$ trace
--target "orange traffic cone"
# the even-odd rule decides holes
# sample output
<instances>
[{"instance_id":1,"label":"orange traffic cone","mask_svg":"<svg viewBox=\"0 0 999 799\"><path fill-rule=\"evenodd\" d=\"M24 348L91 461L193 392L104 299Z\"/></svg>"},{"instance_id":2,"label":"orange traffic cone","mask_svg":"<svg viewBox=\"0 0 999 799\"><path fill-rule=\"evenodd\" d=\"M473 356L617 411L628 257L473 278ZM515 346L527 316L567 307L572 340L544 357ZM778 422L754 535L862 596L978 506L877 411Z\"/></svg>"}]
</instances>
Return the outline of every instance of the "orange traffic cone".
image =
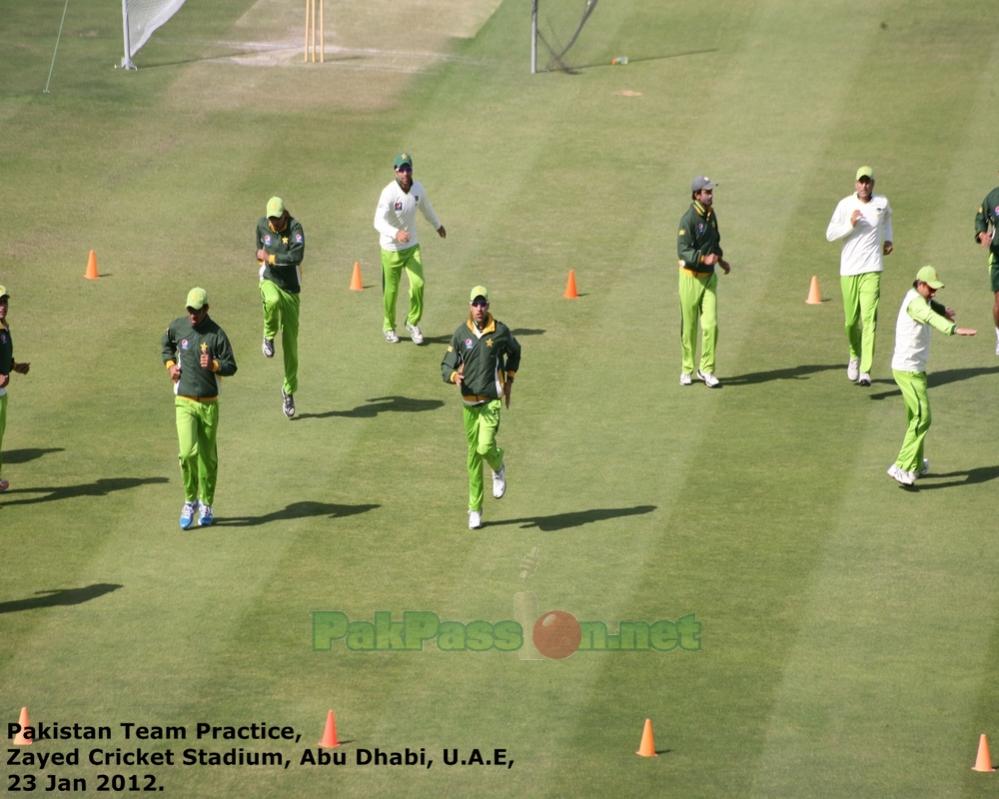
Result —
<instances>
[{"instance_id":1,"label":"orange traffic cone","mask_svg":"<svg viewBox=\"0 0 999 799\"><path fill-rule=\"evenodd\" d=\"M570 270L563 297L570 299L575 299L579 297L577 290L575 276L575 270Z\"/></svg>"},{"instance_id":2,"label":"orange traffic cone","mask_svg":"<svg viewBox=\"0 0 999 799\"><path fill-rule=\"evenodd\" d=\"M980 736L979 745L975 764L971 769L979 772L993 772L987 737L983 732Z\"/></svg>"},{"instance_id":3,"label":"orange traffic cone","mask_svg":"<svg viewBox=\"0 0 999 799\"><path fill-rule=\"evenodd\" d=\"M352 291L362 291L363 287L360 266L360 261L354 261L352 276L349 288Z\"/></svg>"},{"instance_id":4,"label":"orange traffic cone","mask_svg":"<svg viewBox=\"0 0 999 799\"><path fill-rule=\"evenodd\" d=\"M12 744L20 746L33 744L33 740L25 736L24 731L30 724L27 706L21 708L18 725L19 724L20 730L12 740Z\"/></svg>"},{"instance_id":5,"label":"orange traffic cone","mask_svg":"<svg viewBox=\"0 0 999 799\"><path fill-rule=\"evenodd\" d=\"M636 754L643 757L657 757L654 740L653 726L651 720L647 718L645 721L640 747Z\"/></svg>"},{"instance_id":6,"label":"orange traffic cone","mask_svg":"<svg viewBox=\"0 0 999 799\"><path fill-rule=\"evenodd\" d=\"M84 277L91 280L95 280L99 277L96 254L92 248L89 252L86 270Z\"/></svg>"},{"instance_id":7,"label":"orange traffic cone","mask_svg":"<svg viewBox=\"0 0 999 799\"><path fill-rule=\"evenodd\" d=\"M822 304L822 299L817 276L813 275L811 279L809 291L806 301L807 304Z\"/></svg>"},{"instance_id":8,"label":"orange traffic cone","mask_svg":"<svg viewBox=\"0 0 999 799\"><path fill-rule=\"evenodd\" d=\"M324 748L337 748L340 744L337 735L334 711L331 708L328 712L323 735L320 741L317 745Z\"/></svg>"}]
</instances>

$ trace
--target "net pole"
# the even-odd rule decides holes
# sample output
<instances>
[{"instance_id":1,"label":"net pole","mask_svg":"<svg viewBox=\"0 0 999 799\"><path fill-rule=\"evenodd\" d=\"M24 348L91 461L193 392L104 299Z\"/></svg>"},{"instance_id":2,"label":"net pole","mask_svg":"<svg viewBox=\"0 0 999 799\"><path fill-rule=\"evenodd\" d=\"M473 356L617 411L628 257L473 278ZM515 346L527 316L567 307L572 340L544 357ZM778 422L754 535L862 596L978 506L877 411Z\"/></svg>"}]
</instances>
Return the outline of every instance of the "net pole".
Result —
<instances>
[{"instance_id":1,"label":"net pole","mask_svg":"<svg viewBox=\"0 0 999 799\"><path fill-rule=\"evenodd\" d=\"M531 13L531 75L536 74L537 70L537 46L538 30L537 26L538 0L532 0Z\"/></svg>"},{"instance_id":2,"label":"net pole","mask_svg":"<svg viewBox=\"0 0 999 799\"><path fill-rule=\"evenodd\" d=\"M69 0L66 0L59 28L51 62L47 80L42 93L49 94L49 87L53 73L58 48L63 30L64 23L68 7Z\"/></svg>"},{"instance_id":3,"label":"net pole","mask_svg":"<svg viewBox=\"0 0 999 799\"><path fill-rule=\"evenodd\" d=\"M124 45L124 55L121 64L122 68L132 70L137 68L131 58L131 48L129 23L128 0L122 0L123 33Z\"/></svg>"}]
</instances>

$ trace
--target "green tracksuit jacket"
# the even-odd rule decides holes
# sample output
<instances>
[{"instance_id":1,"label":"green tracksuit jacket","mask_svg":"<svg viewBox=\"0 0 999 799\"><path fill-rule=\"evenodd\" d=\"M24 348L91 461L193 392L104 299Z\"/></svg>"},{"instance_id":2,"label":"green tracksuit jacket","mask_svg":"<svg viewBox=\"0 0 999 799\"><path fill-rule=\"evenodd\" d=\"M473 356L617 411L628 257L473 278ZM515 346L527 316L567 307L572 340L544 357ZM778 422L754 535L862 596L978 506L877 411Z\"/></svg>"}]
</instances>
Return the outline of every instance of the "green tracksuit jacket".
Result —
<instances>
[{"instance_id":1,"label":"green tracksuit jacket","mask_svg":"<svg viewBox=\"0 0 999 799\"><path fill-rule=\"evenodd\" d=\"M712 208L706 209L701 203L694 201L680 220L677 243L678 266L700 272L711 273L715 270L714 265L706 265L702 263L703 256L714 253L721 257L722 252L716 214Z\"/></svg>"},{"instance_id":2,"label":"green tracksuit jacket","mask_svg":"<svg viewBox=\"0 0 999 799\"><path fill-rule=\"evenodd\" d=\"M304 231L297 219L290 217L284 232L278 233L271 228L267 217L263 217L258 220L256 232L257 250L264 249L268 254L268 258L264 265L263 279L271 281L288 293L300 293L300 283L299 268L303 260L305 250Z\"/></svg>"},{"instance_id":3,"label":"green tracksuit jacket","mask_svg":"<svg viewBox=\"0 0 999 799\"><path fill-rule=\"evenodd\" d=\"M520 366L521 347L506 325L494 319L490 313L486 319L481 330L477 331L471 316L456 329L441 364L443 381L454 384L459 371L462 376L462 392L464 401L469 404L478 404L503 397L503 385L512 380Z\"/></svg>"},{"instance_id":4,"label":"green tracksuit jacket","mask_svg":"<svg viewBox=\"0 0 999 799\"><path fill-rule=\"evenodd\" d=\"M224 331L207 315L197 327L192 326L188 317L184 316L173 321L162 338L162 360L168 368L175 364L181 365L181 375L177 388L177 395L202 399L218 397L218 376L229 376L235 374L237 366L230 343ZM210 354L210 369L200 367L200 356L203 348Z\"/></svg>"}]
</instances>

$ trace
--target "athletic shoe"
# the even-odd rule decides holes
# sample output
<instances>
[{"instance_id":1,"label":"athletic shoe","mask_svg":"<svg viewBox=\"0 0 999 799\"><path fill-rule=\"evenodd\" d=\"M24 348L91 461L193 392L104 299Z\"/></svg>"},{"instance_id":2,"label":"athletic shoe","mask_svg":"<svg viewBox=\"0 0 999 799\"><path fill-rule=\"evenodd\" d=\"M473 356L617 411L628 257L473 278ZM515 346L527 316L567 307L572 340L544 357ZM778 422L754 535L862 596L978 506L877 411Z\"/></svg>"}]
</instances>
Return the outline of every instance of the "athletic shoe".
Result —
<instances>
[{"instance_id":1,"label":"athletic shoe","mask_svg":"<svg viewBox=\"0 0 999 799\"><path fill-rule=\"evenodd\" d=\"M857 385L862 386L871 386L871 379L870 374L865 372L860 374L857 381Z\"/></svg>"},{"instance_id":2,"label":"athletic shoe","mask_svg":"<svg viewBox=\"0 0 999 799\"><path fill-rule=\"evenodd\" d=\"M929 471L930 465L928 459L923 458L920 466L917 473L919 477L926 475Z\"/></svg>"},{"instance_id":3,"label":"athletic shoe","mask_svg":"<svg viewBox=\"0 0 999 799\"><path fill-rule=\"evenodd\" d=\"M384 332L384 338L387 343L398 343L400 339L394 330L388 330Z\"/></svg>"},{"instance_id":4,"label":"athletic shoe","mask_svg":"<svg viewBox=\"0 0 999 799\"><path fill-rule=\"evenodd\" d=\"M687 386L692 384L692 377L690 373L686 372L681 372L679 381L681 386Z\"/></svg>"},{"instance_id":5,"label":"athletic shoe","mask_svg":"<svg viewBox=\"0 0 999 799\"><path fill-rule=\"evenodd\" d=\"M9 482L6 480L0 479L0 493L8 491L9 486Z\"/></svg>"},{"instance_id":6,"label":"athletic shoe","mask_svg":"<svg viewBox=\"0 0 999 799\"><path fill-rule=\"evenodd\" d=\"M997 327L996 330L996 336L997 340L996 347L996 355L999 355L999 327Z\"/></svg>"},{"instance_id":7,"label":"athletic shoe","mask_svg":"<svg viewBox=\"0 0 999 799\"><path fill-rule=\"evenodd\" d=\"M499 499L503 497L506 489L505 468L505 464L500 467L499 471L492 472L492 492L494 498Z\"/></svg>"},{"instance_id":8,"label":"athletic shoe","mask_svg":"<svg viewBox=\"0 0 999 799\"><path fill-rule=\"evenodd\" d=\"M262 343L262 351L263 355L267 358L272 358L275 353L274 347L274 343L273 339L263 338Z\"/></svg>"},{"instance_id":9,"label":"athletic shoe","mask_svg":"<svg viewBox=\"0 0 999 799\"><path fill-rule=\"evenodd\" d=\"M293 394L286 393L283 388L281 392L283 401L283 412L286 417L290 419L295 416L296 410Z\"/></svg>"},{"instance_id":10,"label":"athletic shoe","mask_svg":"<svg viewBox=\"0 0 999 799\"><path fill-rule=\"evenodd\" d=\"M194 518L198 508L198 502L193 501L191 502L185 502L182 508L179 520L179 525L182 530L187 530L192 526Z\"/></svg>"},{"instance_id":11,"label":"athletic shoe","mask_svg":"<svg viewBox=\"0 0 999 799\"><path fill-rule=\"evenodd\" d=\"M471 530L482 528L482 519L480 511L468 510L468 526Z\"/></svg>"},{"instance_id":12,"label":"athletic shoe","mask_svg":"<svg viewBox=\"0 0 999 799\"><path fill-rule=\"evenodd\" d=\"M705 384L709 388L714 388L720 386L720 380L711 372L706 373L699 370L697 371L698 376Z\"/></svg>"},{"instance_id":13,"label":"athletic shoe","mask_svg":"<svg viewBox=\"0 0 999 799\"><path fill-rule=\"evenodd\" d=\"M859 375L859 359L855 358L850 358L847 369L847 373L848 379L852 382L857 382Z\"/></svg>"},{"instance_id":14,"label":"athletic shoe","mask_svg":"<svg viewBox=\"0 0 999 799\"><path fill-rule=\"evenodd\" d=\"M407 331L410 333L411 339L414 344L419 345L423 343L424 339L422 332L417 325L411 325L407 323L406 326Z\"/></svg>"},{"instance_id":15,"label":"athletic shoe","mask_svg":"<svg viewBox=\"0 0 999 799\"><path fill-rule=\"evenodd\" d=\"M200 502L199 526L203 527L207 527L212 525L214 521L214 516L212 506Z\"/></svg>"},{"instance_id":16,"label":"athletic shoe","mask_svg":"<svg viewBox=\"0 0 999 799\"><path fill-rule=\"evenodd\" d=\"M895 464L891 465L886 473L903 486L912 486L915 481L914 475L910 472L903 470Z\"/></svg>"}]
</instances>

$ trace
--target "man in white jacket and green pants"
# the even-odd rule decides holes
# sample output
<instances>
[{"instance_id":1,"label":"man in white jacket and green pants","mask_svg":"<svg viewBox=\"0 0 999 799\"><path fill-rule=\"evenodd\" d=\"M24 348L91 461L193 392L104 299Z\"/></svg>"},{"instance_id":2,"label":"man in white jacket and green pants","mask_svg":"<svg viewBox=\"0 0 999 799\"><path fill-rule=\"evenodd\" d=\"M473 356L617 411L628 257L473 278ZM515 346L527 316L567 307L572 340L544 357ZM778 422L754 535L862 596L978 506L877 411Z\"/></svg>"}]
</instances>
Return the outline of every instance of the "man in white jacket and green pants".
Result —
<instances>
[{"instance_id":1,"label":"man in white jacket and green pants","mask_svg":"<svg viewBox=\"0 0 999 799\"><path fill-rule=\"evenodd\" d=\"M932 328L948 335L974 336L975 329L957 327L954 321L954 311L932 300L936 291L944 287L934 267L928 265L919 269L912 287L905 295L897 318L895 349L892 361L893 376L902 394L906 410L907 428L901 449L896 460L888 470L888 474L902 485L912 486L917 478L928 471L929 465L923 454L925 437L931 423L931 412L928 398L926 369Z\"/></svg>"},{"instance_id":2,"label":"man in white jacket and green pants","mask_svg":"<svg viewBox=\"0 0 999 799\"><path fill-rule=\"evenodd\" d=\"M845 325L849 346L848 378L863 387L871 384L870 371L873 363L883 257L893 252L892 212L886 196L873 194L875 182L871 166L860 166L856 172L855 193L843 198L837 205L827 228L826 237L829 242L843 239L840 268L841 286L844 305Z\"/></svg>"}]
</instances>

